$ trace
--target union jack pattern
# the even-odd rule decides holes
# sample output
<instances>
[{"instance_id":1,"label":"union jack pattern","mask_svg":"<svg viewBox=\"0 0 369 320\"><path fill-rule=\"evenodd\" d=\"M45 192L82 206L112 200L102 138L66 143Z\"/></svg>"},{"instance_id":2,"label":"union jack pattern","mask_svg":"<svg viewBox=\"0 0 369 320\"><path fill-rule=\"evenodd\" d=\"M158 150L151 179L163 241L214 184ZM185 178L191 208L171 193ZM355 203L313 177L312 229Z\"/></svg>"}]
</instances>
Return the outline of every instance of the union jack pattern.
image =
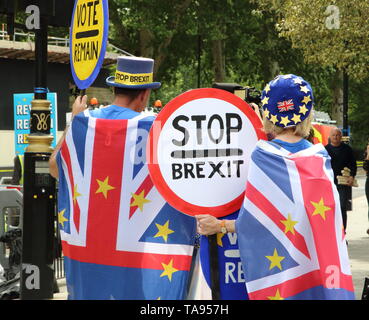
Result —
<instances>
[{"instance_id":1,"label":"union jack pattern","mask_svg":"<svg viewBox=\"0 0 369 320\"><path fill-rule=\"evenodd\" d=\"M117 120L95 119L86 112L74 118L57 158L59 169L59 189L58 212L65 262L68 291L70 299L183 299L192 257L195 229L194 219L179 212L167 204L153 185L148 172L145 155L147 136L153 121L141 116L128 120Z\"/></svg>"},{"instance_id":2,"label":"union jack pattern","mask_svg":"<svg viewBox=\"0 0 369 320\"><path fill-rule=\"evenodd\" d=\"M278 111L281 112L285 112L290 110L294 110L294 104L292 99L286 101L280 102L277 103Z\"/></svg>"},{"instance_id":3,"label":"union jack pattern","mask_svg":"<svg viewBox=\"0 0 369 320\"><path fill-rule=\"evenodd\" d=\"M354 299L354 292L339 203L339 196L333 181L333 175L330 164L330 158L322 145L318 144L294 154L270 142L259 141L251 159L244 203L236 223L236 227L248 294L250 299L276 300L287 299Z\"/></svg>"}]
</instances>

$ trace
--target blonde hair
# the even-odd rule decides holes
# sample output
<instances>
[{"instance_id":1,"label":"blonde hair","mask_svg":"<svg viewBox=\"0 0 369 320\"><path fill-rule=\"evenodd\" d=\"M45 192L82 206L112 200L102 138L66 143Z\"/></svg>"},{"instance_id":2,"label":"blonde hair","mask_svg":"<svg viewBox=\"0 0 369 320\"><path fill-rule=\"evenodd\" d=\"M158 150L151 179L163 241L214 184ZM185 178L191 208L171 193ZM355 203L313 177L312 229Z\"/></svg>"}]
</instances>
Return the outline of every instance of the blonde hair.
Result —
<instances>
[{"instance_id":1,"label":"blonde hair","mask_svg":"<svg viewBox=\"0 0 369 320\"><path fill-rule=\"evenodd\" d=\"M264 116L263 121L264 129L267 134L270 134L274 136L281 134L285 131L289 130L294 129L293 134L300 137L304 138L308 136L312 127L313 114L313 110L311 110L307 118L300 123L295 126L286 128L280 127L274 124Z\"/></svg>"}]
</instances>

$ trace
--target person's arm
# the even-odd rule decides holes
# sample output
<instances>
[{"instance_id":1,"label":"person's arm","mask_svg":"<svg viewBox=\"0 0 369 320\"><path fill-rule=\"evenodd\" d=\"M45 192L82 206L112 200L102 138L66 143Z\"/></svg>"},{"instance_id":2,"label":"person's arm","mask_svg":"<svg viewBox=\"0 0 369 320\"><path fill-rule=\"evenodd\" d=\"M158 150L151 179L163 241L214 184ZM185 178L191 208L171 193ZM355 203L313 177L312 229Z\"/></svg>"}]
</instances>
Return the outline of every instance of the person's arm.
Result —
<instances>
[{"instance_id":1,"label":"person's arm","mask_svg":"<svg viewBox=\"0 0 369 320\"><path fill-rule=\"evenodd\" d=\"M64 131L62 136L58 142L58 143L50 157L49 162L49 167L50 175L54 177L56 179L58 179L59 175L57 162L56 158L57 154L61 147L62 143L63 143L67 132L69 128L69 125L67 125Z\"/></svg>"},{"instance_id":2,"label":"person's arm","mask_svg":"<svg viewBox=\"0 0 369 320\"><path fill-rule=\"evenodd\" d=\"M224 221L226 230L231 233L236 232L235 227L235 220L222 220L218 219L213 216L209 215L205 214L207 215L196 215L195 217L197 221L197 230L199 234L204 235L211 235L222 232L221 231L222 226L221 222Z\"/></svg>"},{"instance_id":3,"label":"person's arm","mask_svg":"<svg viewBox=\"0 0 369 320\"><path fill-rule=\"evenodd\" d=\"M50 157L49 161L49 165L50 173L53 177L57 179L59 176L58 167L56 159L57 154L60 149L62 144L64 141L67 132L69 128L69 125L67 125L64 131L62 136L58 142L58 143ZM72 108L72 117L71 122L73 118L73 117L79 113L84 111L87 107L87 97L86 95L82 97L78 96L75 101Z\"/></svg>"},{"instance_id":4,"label":"person's arm","mask_svg":"<svg viewBox=\"0 0 369 320\"><path fill-rule=\"evenodd\" d=\"M352 149L351 147L350 149L350 162L351 176L355 177L357 173L357 166L356 161L353 150Z\"/></svg>"},{"instance_id":5,"label":"person's arm","mask_svg":"<svg viewBox=\"0 0 369 320\"><path fill-rule=\"evenodd\" d=\"M369 171L369 159L364 159L363 162L363 169L367 174Z\"/></svg>"},{"instance_id":6,"label":"person's arm","mask_svg":"<svg viewBox=\"0 0 369 320\"><path fill-rule=\"evenodd\" d=\"M369 146L368 144L366 151L364 153L363 168L366 173L368 173L369 171Z\"/></svg>"},{"instance_id":7,"label":"person's arm","mask_svg":"<svg viewBox=\"0 0 369 320\"><path fill-rule=\"evenodd\" d=\"M350 170L350 176L347 180L348 186L353 186L355 177L357 172L357 167L355 158L353 152L352 148L348 146L347 151L348 163L348 167Z\"/></svg>"}]
</instances>

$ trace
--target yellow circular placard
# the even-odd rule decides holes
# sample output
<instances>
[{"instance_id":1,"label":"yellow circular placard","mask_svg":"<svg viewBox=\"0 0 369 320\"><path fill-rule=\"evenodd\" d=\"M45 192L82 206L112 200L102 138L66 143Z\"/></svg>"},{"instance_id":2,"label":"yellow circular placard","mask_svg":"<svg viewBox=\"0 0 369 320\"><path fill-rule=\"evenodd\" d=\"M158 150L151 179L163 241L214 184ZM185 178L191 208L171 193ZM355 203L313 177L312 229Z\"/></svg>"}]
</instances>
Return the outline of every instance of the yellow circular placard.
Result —
<instances>
[{"instance_id":1,"label":"yellow circular placard","mask_svg":"<svg viewBox=\"0 0 369 320\"><path fill-rule=\"evenodd\" d=\"M107 0L76 0L71 26L71 36L70 51L72 70L73 75L77 85L82 88L87 80L92 76L96 76L101 66L101 56L105 55L108 25Z\"/></svg>"}]
</instances>

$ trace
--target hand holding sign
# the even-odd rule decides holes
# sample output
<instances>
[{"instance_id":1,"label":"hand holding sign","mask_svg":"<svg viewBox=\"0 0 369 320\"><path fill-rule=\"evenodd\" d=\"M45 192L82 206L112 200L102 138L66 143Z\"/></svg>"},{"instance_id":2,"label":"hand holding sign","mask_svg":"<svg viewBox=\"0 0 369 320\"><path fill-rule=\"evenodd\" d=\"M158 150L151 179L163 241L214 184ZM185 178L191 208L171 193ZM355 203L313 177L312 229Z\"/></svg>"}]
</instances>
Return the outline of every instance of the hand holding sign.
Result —
<instances>
[{"instance_id":1,"label":"hand holding sign","mask_svg":"<svg viewBox=\"0 0 369 320\"><path fill-rule=\"evenodd\" d=\"M232 213L240 208L246 183L248 163L252 151L257 141L266 137L261 130L263 124L248 104L234 95L219 89L199 89L187 92L172 100L159 114L150 133L149 150L149 168L152 179L161 194L172 206L184 213L192 215L208 213L218 217Z\"/></svg>"},{"instance_id":2,"label":"hand holding sign","mask_svg":"<svg viewBox=\"0 0 369 320\"><path fill-rule=\"evenodd\" d=\"M72 117L73 117L80 113L85 111L87 107L87 96L85 95L83 96L78 96L75 101L72 107Z\"/></svg>"}]
</instances>

